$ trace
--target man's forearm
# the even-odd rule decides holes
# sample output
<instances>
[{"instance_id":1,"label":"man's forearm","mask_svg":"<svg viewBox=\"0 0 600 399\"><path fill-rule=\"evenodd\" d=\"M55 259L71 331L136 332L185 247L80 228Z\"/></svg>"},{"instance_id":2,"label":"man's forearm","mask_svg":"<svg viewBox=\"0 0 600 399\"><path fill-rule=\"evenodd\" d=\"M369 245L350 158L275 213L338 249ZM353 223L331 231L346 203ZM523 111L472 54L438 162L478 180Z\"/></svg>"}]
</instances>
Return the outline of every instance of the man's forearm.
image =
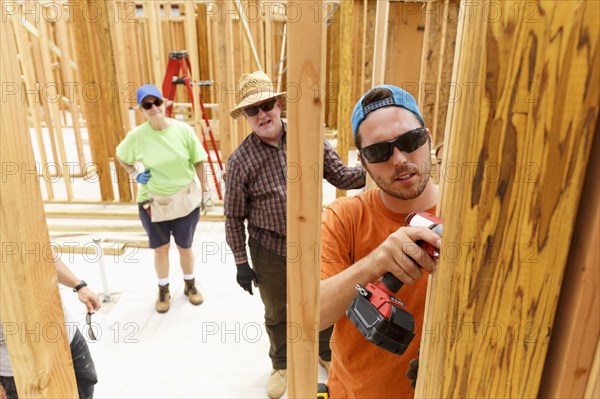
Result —
<instances>
[{"instance_id":1,"label":"man's forearm","mask_svg":"<svg viewBox=\"0 0 600 399\"><path fill-rule=\"evenodd\" d=\"M59 283L67 287L72 288L78 285L80 281L74 273L59 259L55 262L55 266L58 280Z\"/></svg>"}]
</instances>

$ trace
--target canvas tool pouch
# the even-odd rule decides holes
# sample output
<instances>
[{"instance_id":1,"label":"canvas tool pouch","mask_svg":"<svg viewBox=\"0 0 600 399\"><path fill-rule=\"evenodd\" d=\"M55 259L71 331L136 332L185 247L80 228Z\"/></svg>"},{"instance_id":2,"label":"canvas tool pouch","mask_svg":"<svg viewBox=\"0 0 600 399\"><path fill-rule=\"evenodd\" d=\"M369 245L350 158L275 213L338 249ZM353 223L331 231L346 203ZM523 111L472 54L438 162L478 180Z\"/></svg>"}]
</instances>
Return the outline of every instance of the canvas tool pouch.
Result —
<instances>
[{"instance_id":1,"label":"canvas tool pouch","mask_svg":"<svg viewBox=\"0 0 600 399\"><path fill-rule=\"evenodd\" d=\"M186 216L199 206L202 200L202 195L196 183L193 179L192 182L181 190L169 196L160 196L149 192L150 199L149 203L151 212L151 218L152 222L159 222L176 219Z\"/></svg>"}]
</instances>

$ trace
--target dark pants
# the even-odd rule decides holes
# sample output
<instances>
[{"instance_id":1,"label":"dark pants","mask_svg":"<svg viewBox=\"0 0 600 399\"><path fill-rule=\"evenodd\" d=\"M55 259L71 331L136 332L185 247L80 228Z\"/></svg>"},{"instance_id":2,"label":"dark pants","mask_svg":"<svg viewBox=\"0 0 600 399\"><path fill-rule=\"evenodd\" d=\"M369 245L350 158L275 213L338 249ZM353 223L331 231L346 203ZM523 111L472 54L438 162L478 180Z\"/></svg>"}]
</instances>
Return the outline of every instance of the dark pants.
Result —
<instances>
[{"instance_id":1,"label":"dark pants","mask_svg":"<svg viewBox=\"0 0 600 399\"><path fill-rule=\"evenodd\" d=\"M322 360L327 361L331 361L331 350L329 345L331 337L333 330L333 326L332 326L324 330L319 333L319 356Z\"/></svg>"},{"instance_id":2,"label":"dark pants","mask_svg":"<svg viewBox=\"0 0 600 399\"><path fill-rule=\"evenodd\" d=\"M253 267L257 277L257 281L261 298L265 307L265 325L270 342L270 348L269 355L272 362L273 368L278 370L287 368L287 352L286 341L287 337L286 324L286 258L272 252L252 238L249 238L249 244Z\"/></svg>"},{"instance_id":3,"label":"dark pants","mask_svg":"<svg viewBox=\"0 0 600 399\"><path fill-rule=\"evenodd\" d=\"M94 386L98 381L95 366L87 343L80 331L76 330L74 338L70 345L73 363L79 396L80 399L84 399L93 398Z\"/></svg>"},{"instance_id":4,"label":"dark pants","mask_svg":"<svg viewBox=\"0 0 600 399\"><path fill-rule=\"evenodd\" d=\"M6 398L9 399L16 399L18 398L16 390L15 382L13 377L8 377L0 376L0 384L4 389L6 393Z\"/></svg>"},{"instance_id":5,"label":"dark pants","mask_svg":"<svg viewBox=\"0 0 600 399\"><path fill-rule=\"evenodd\" d=\"M81 399L93 398L94 386L97 382L97 376L94 363L91 357L88 345L83 336L77 329L74 338L70 345L72 357L79 397ZM7 394L7 399L18 399L15 383L13 377L0 377L1 383Z\"/></svg>"},{"instance_id":6,"label":"dark pants","mask_svg":"<svg viewBox=\"0 0 600 399\"><path fill-rule=\"evenodd\" d=\"M254 270L257 276L257 281L262 301L265 307L265 325L270 342L270 349L269 354L274 369L287 369L287 353L286 294L286 258L275 253L262 246L255 239L249 238L250 253ZM321 332L319 336L319 357L327 361L331 361L331 350L329 346L329 342L333 328L331 327Z\"/></svg>"}]
</instances>

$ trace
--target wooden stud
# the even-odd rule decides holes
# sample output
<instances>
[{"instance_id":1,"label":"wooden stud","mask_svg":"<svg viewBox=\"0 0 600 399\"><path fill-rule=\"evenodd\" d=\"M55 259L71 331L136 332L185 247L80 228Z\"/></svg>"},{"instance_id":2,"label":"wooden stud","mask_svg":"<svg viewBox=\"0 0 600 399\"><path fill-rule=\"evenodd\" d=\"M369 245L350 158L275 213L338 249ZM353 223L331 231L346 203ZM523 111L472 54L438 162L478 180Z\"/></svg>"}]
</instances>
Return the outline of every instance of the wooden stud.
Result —
<instances>
[{"instance_id":1,"label":"wooden stud","mask_svg":"<svg viewBox=\"0 0 600 399\"><path fill-rule=\"evenodd\" d=\"M338 10L338 19L340 26L339 51L339 83L337 109L338 118L337 137L337 151L342 161L347 165L348 161L349 142L352 134L348 121L351 115L353 106L352 89L352 73L353 59L352 55L353 43L353 16L354 0L345 0L341 4ZM341 197L347 195L345 190L336 189L336 197Z\"/></svg>"},{"instance_id":2,"label":"wooden stud","mask_svg":"<svg viewBox=\"0 0 600 399\"><path fill-rule=\"evenodd\" d=\"M237 134L233 130L235 127L229 115L229 111L233 108L235 97L234 95L228 95L228 91L235 87L233 80L233 61L231 51L228 47L228 38L230 33L227 28L227 24L223 22L229 17L223 12L224 0L216 2L216 8L219 13L214 17L218 18L213 25L216 33L212 36L216 39L214 59L216 60L215 77L215 93L218 104L218 113L222 160L226 164L229 156L237 144L234 140Z\"/></svg>"},{"instance_id":3,"label":"wooden stud","mask_svg":"<svg viewBox=\"0 0 600 399\"><path fill-rule=\"evenodd\" d=\"M23 29L23 25L16 19L12 17L12 24L18 50L19 58L23 75L23 83L27 91L28 97L29 110L32 117L39 152L42 165L44 170L48 162L40 118L37 111L38 95L37 90L34 89L35 85L35 74L32 63L27 61L31 55L26 34ZM49 178L46 174L42 173L42 177L46 190L48 200L54 199L53 188Z\"/></svg>"},{"instance_id":4,"label":"wooden stud","mask_svg":"<svg viewBox=\"0 0 600 399\"><path fill-rule=\"evenodd\" d=\"M586 178L579 207L563 281L549 349L539 394L540 398L567 398L584 397L589 380L593 378L594 347L598 345L600 334L600 253L598 245L600 241L600 173L600 157L592 156L586 172ZM597 130L591 149L591 154L597 154L600 150L600 137Z\"/></svg>"},{"instance_id":5,"label":"wooden stud","mask_svg":"<svg viewBox=\"0 0 600 399\"><path fill-rule=\"evenodd\" d=\"M463 175L458 179L442 179L440 211L445 221L441 261L431 282L431 290L426 307L416 397L537 397L548 348L575 219L593 139L598 131L598 113L600 106L600 31L596 28L600 15L600 3L587 1L533 2L520 3L536 23L515 23L509 18L483 18L488 2L472 3L459 22L453 82L461 89L474 82L479 84L472 96L463 96L450 104L445 153L446 163L466 167L474 164L471 177ZM511 15L511 2L496 2L500 15Z\"/></svg>"},{"instance_id":6,"label":"wooden stud","mask_svg":"<svg viewBox=\"0 0 600 399\"><path fill-rule=\"evenodd\" d=\"M60 158L55 137L55 130L54 125L52 122L52 115L50 107L47 101L43 101L41 94L38 92L36 95L39 102L40 106L35 112L40 112L40 107L43 111L43 121L47 130L48 142L49 143L52 155L52 162L59 165L60 163ZM35 71L35 83L40 87L47 87L48 83L46 79L43 60L41 53L40 39L36 38L37 39L30 42L33 59L33 64ZM61 172L59 167L55 167L56 173L60 174ZM34 16L30 15L24 16L30 18ZM20 19L23 20L23 15Z\"/></svg>"},{"instance_id":7,"label":"wooden stud","mask_svg":"<svg viewBox=\"0 0 600 399\"><path fill-rule=\"evenodd\" d=\"M389 12L389 20L386 59L394 62L386 62L385 69L385 83L392 84L401 87L418 99L421 63L425 20L422 15L424 3L406 2L391 2Z\"/></svg>"},{"instance_id":8,"label":"wooden stud","mask_svg":"<svg viewBox=\"0 0 600 399\"><path fill-rule=\"evenodd\" d=\"M256 66L257 70L263 71L263 69L258 52L256 48L254 40L248 24L247 17L243 11L243 7L240 0L235 0L235 7L238 14L243 33L246 38L248 46L252 53L252 57ZM248 71L256 69L253 68L248 68Z\"/></svg>"},{"instance_id":9,"label":"wooden stud","mask_svg":"<svg viewBox=\"0 0 600 399\"><path fill-rule=\"evenodd\" d=\"M196 14L197 12L196 22L198 49L198 70L196 74L198 80L203 80L214 79L214 74L212 66L211 57L213 53L212 48L213 44L212 41L210 20L207 15L207 4L196 4ZM214 102L214 92L213 88L207 87L201 87L200 94L202 97L206 107L208 102ZM215 119L214 111L210 113L210 119Z\"/></svg>"},{"instance_id":10,"label":"wooden stud","mask_svg":"<svg viewBox=\"0 0 600 399\"><path fill-rule=\"evenodd\" d=\"M448 89L452 84L452 75L456 46L457 31L458 21L460 17L460 0L444 0L444 7L442 10L442 17L444 21L442 33L442 45L440 50L443 54L438 71L438 81L437 90L438 105L435 109L433 131L433 143L443 143L446 129L446 124L448 112L448 106L450 99L447 95L451 91Z\"/></svg>"},{"instance_id":11,"label":"wooden stud","mask_svg":"<svg viewBox=\"0 0 600 399\"><path fill-rule=\"evenodd\" d=\"M185 39L189 57L192 78L191 79L194 108L194 130L201 143L203 142L202 111L198 103L200 98L200 87L195 83L198 78L194 79L194 73L198 75L200 70L199 65L197 35L195 19L196 15L196 5L192 2L185 2Z\"/></svg>"},{"instance_id":12,"label":"wooden stud","mask_svg":"<svg viewBox=\"0 0 600 399\"><path fill-rule=\"evenodd\" d=\"M82 93L83 102L93 160L97 166L102 200L110 200L114 199L109 159L114 153L116 146L124 137L124 131L129 122L124 122L119 101L114 101L120 97L118 91L110 90L112 84L119 81L116 75L116 67L114 61L114 55L108 18L109 14L107 2L98 0L88 0L100 10L99 18L92 23L83 18L73 18L77 59L80 66L79 71L80 82L82 87L91 82L97 88L98 98L86 97L86 93ZM119 195L122 201L130 201L129 178L122 168L117 168Z\"/></svg>"},{"instance_id":13,"label":"wooden stud","mask_svg":"<svg viewBox=\"0 0 600 399\"><path fill-rule=\"evenodd\" d=\"M389 17L389 4L388 0L381 0L377 2L375 28L373 52L373 62L372 87L386 83L386 74L387 45ZM365 189L370 190L376 188L375 183L369 174L367 174L366 185Z\"/></svg>"},{"instance_id":14,"label":"wooden stud","mask_svg":"<svg viewBox=\"0 0 600 399\"><path fill-rule=\"evenodd\" d=\"M282 29L282 37L280 49L279 68L277 76L276 85L277 90L279 90L283 87L282 84L284 72L284 68L286 57L287 34L288 24L284 22Z\"/></svg>"},{"instance_id":15,"label":"wooden stud","mask_svg":"<svg viewBox=\"0 0 600 399\"><path fill-rule=\"evenodd\" d=\"M224 18L225 22L226 33L225 38L227 51L226 55L228 58L227 63L228 67L227 72L227 84L224 92L223 89L221 94L225 96L232 106L226 109L231 110L237 102L236 91L237 93L237 83L242 74L239 62L241 58L240 54L239 47L235 46L235 40L233 16L226 12L227 7L230 10L234 9L232 0L225 0L223 3L222 12L226 14ZM242 124L239 119L230 121L231 130L230 141L231 146L230 153L239 145L244 137L245 125L245 121L242 120Z\"/></svg>"},{"instance_id":16,"label":"wooden stud","mask_svg":"<svg viewBox=\"0 0 600 399\"><path fill-rule=\"evenodd\" d=\"M425 125L429 128L432 135L435 135L434 123L435 119L435 111L439 103L437 87L440 83L438 79L441 62L443 58L442 47L442 42L444 38L444 27L447 23L447 18L439 19L441 15L437 12L444 0L438 0L427 3L425 17L425 26L420 76L420 89L418 92L418 105L425 121ZM438 143L434 139L433 143Z\"/></svg>"},{"instance_id":17,"label":"wooden stud","mask_svg":"<svg viewBox=\"0 0 600 399\"><path fill-rule=\"evenodd\" d=\"M287 344L288 378L288 396L292 398L314 398L317 381L317 367L319 282L319 272L320 260L315 251L319 247L322 204L322 178L314 178L315 172L322 173L323 153L323 142L325 62L325 52L326 30L322 18L314 18L311 10L323 10L322 1L296 3L299 10L300 19L289 25L289 45L291 49L305 49L289 52L288 79L298 85L302 92L314 94L301 96L297 101L288 103L287 165L296 165L297 179L293 179L292 168L288 168L287 193L287 312L288 334ZM307 48L304 43L312 43Z\"/></svg>"},{"instance_id":18,"label":"wooden stud","mask_svg":"<svg viewBox=\"0 0 600 399\"><path fill-rule=\"evenodd\" d=\"M150 59L151 75L152 83L161 88L165 72L166 58L167 55L164 50L162 29L160 13L160 4L153 0L147 0L143 2L144 14L146 18L147 30L149 34L149 45L150 47L148 52Z\"/></svg>"},{"instance_id":19,"label":"wooden stud","mask_svg":"<svg viewBox=\"0 0 600 399\"><path fill-rule=\"evenodd\" d=\"M71 58L69 45L67 20L65 18L61 18L55 25L56 36L58 45L62 50L61 65L62 75L63 79L67 82L74 83L75 81L73 70L71 66ZM79 120L79 104L77 95L74 91L71 96L73 97L68 99L68 108L71 115L72 122L78 160L80 170L83 170L86 163L83 148L83 144L81 134L81 128Z\"/></svg>"},{"instance_id":20,"label":"wooden stud","mask_svg":"<svg viewBox=\"0 0 600 399\"><path fill-rule=\"evenodd\" d=\"M340 46L340 23L334 23L334 21L339 20L339 6L328 19L327 24L327 34L326 63L327 67L326 72L327 81L326 88L332 88L332 90L326 89L325 93L326 97L325 106L325 121L327 126L335 130L335 137L337 137L338 117L337 107L340 84L339 82L340 76L340 58L339 54Z\"/></svg>"},{"instance_id":21,"label":"wooden stud","mask_svg":"<svg viewBox=\"0 0 600 399\"><path fill-rule=\"evenodd\" d=\"M272 77L275 71L273 67L274 61L273 55L275 52L273 48L273 44L274 40L273 35L275 22L270 20L270 15L266 5L260 1L258 1L259 6L260 6L263 13L261 19L261 25L264 26L264 39L265 71L268 76Z\"/></svg>"},{"instance_id":22,"label":"wooden stud","mask_svg":"<svg viewBox=\"0 0 600 399\"><path fill-rule=\"evenodd\" d=\"M11 194L0 197L1 209L0 240L2 244L3 261L0 270L0 312L16 385L20 397L52 398L57 397L77 397L77 391L61 302L58 290L54 259L50 248L39 183L27 170L35 170L35 161L24 108L15 95L9 95L3 102L0 123L0 156L3 166L3 181L2 191ZM1 23L0 28L1 38L0 51L6 59L14 60L18 56L10 23ZM2 62L0 68L0 81L5 82L20 82L18 64L14 62ZM15 169L8 173L7 165L15 165Z\"/></svg>"},{"instance_id":23,"label":"wooden stud","mask_svg":"<svg viewBox=\"0 0 600 399\"><path fill-rule=\"evenodd\" d=\"M373 53L373 60L372 87L386 83L385 79L387 42L388 36L389 6L388 0L377 1L376 16Z\"/></svg>"},{"instance_id":24,"label":"wooden stud","mask_svg":"<svg viewBox=\"0 0 600 399\"><path fill-rule=\"evenodd\" d=\"M47 43L48 41L47 22L43 19L39 23L40 37L40 47L42 62L44 66L43 71L45 75L45 81L52 84L47 85L47 98L40 99L49 103L51 112L50 118L54 128L59 156L56 160L59 167L59 171L66 189L67 199L73 199L73 191L71 182L70 169L63 138L60 110L57 102L52 99L59 98L61 94L56 87L56 83L52 73L49 67L50 63L50 56Z\"/></svg>"}]
</instances>

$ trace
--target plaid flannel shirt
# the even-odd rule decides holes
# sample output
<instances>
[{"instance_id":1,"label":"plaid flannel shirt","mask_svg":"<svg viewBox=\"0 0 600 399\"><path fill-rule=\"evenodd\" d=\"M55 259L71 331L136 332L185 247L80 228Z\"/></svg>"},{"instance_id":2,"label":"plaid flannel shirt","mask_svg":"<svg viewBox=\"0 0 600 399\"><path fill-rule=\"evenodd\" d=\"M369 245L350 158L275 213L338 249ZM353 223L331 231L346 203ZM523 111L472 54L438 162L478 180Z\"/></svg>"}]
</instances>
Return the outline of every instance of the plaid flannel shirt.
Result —
<instances>
[{"instance_id":1,"label":"plaid flannel shirt","mask_svg":"<svg viewBox=\"0 0 600 399\"><path fill-rule=\"evenodd\" d=\"M287 157L286 124L283 123L284 132L278 147L263 143L254 132L247 137L231 155L228 162L224 208L226 219L226 240L233 253L236 264L248 261L246 249L246 237L244 223L247 219L249 236L257 240L261 245L282 256L286 256L286 161ZM364 187L366 179L366 173L362 166L352 167L346 166L332 147L324 140L324 178L337 188L350 189Z\"/></svg>"}]
</instances>

